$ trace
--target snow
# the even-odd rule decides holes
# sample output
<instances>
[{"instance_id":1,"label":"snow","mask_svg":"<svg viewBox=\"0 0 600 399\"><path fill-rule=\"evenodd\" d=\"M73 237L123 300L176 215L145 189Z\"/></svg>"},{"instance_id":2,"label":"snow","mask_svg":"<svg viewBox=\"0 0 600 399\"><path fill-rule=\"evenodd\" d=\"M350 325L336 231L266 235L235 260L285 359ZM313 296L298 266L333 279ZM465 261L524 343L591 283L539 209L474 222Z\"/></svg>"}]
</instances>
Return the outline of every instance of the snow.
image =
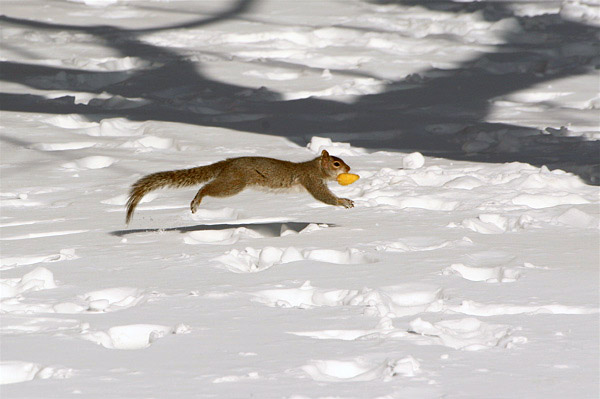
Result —
<instances>
[{"instance_id":1,"label":"snow","mask_svg":"<svg viewBox=\"0 0 600 399\"><path fill-rule=\"evenodd\" d=\"M0 390L5 398L210 398L354 399L359 398L591 398L599 396L600 137L598 81L600 6L596 0L419 2L408 0L387 1L169 0L19 0L2 2L2 44L0 270ZM230 198L206 198L194 215L188 206L198 188L156 191L144 197L129 227L124 222L129 187L141 176L158 171L188 168L238 156L267 156L295 161L313 159L324 150L343 159L361 179L347 186L330 183L331 191L356 203L353 209L328 206L301 191L275 194L249 190Z\"/></svg>"},{"instance_id":2,"label":"snow","mask_svg":"<svg viewBox=\"0 0 600 399\"><path fill-rule=\"evenodd\" d=\"M189 331L188 327L182 324L172 328L167 326L155 325L138 324L136 325L129 325L112 327L106 331L97 331L91 332L86 328L82 329L81 336L82 339L94 342L106 348L113 349L133 350L147 348L158 339L163 337L167 334L177 334L186 333Z\"/></svg>"},{"instance_id":3,"label":"snow","mask_svg":"<svg viewBox=\"0 0 600 399\"><path fill-rule=\"evenodd\" d=\"M402 161L402 165L404 169L418 169L424 166L425 162L425 160L422 154L418 152L414 152L404 157Z\"/></svg>"}]
</instances>

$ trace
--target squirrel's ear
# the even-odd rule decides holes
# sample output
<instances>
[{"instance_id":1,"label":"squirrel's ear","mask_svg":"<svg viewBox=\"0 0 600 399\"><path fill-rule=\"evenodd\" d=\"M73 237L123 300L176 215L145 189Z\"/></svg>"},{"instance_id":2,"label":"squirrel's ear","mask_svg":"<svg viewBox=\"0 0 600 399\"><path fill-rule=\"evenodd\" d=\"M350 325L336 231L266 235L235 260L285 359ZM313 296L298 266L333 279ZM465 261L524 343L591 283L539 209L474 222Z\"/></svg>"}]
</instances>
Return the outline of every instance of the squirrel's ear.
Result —
<instances>
[{"instance_id":1,"label":"squirrel's ear","mask_svg":"<svg viewBox=\"0 0 600 399\"><path fill-rule=\"evenodd\" d=\"M331 160L329 153L325 150L324 149L321 153L320 161L321 167L326 168L327 168L330 162L330 158Z\"/></svg>"}]
</instances>

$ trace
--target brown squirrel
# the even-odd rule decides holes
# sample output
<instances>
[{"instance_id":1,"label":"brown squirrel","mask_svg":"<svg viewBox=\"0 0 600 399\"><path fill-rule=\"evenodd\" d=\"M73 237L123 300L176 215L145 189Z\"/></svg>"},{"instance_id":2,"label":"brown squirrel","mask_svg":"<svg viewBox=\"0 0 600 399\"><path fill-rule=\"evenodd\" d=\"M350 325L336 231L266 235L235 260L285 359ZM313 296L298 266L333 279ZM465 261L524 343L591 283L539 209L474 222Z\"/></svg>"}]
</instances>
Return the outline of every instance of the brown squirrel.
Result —
<instances>
[{"instance_id":1,"label":"brown squirrel","mask_svg":"<svg viewBox=\"0 0 600 399\"><path fill-rule=\"evenodd\" d=\"M246 186L259 186L274 189L284 189L300 186L305 188L314 198L327 204L351 208L355 205L352 200L335 196L327 187L326 181L336 180L338 175L350 171L350 167L341 159L330 155L327 151L323 150L320 156L312 160L298 163L264 157L244 157L232 158L209 165L186 169L154 173L143 177L133 184L127 204L126 224L130 222L136 206L146 194L154 190L165 187L177 188L196 185L208 181L197 193L190 205L192 213L196 212L204 196L227 197L240 193Z\"/></svg>"}]
</instances>

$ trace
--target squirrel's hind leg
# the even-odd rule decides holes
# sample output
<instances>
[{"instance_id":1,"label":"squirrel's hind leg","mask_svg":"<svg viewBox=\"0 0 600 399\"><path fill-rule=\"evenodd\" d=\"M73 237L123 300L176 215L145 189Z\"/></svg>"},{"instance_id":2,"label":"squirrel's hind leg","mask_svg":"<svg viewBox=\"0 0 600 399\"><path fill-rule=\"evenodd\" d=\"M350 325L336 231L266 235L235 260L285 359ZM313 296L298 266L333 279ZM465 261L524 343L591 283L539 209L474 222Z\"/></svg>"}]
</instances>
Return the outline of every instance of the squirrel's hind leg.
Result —
<instances>
[{"instance_id":1,"label":"squirrel's hind leg","mask_svg":"<svg viewBox=\"0 0 600 399\"><path fill-rule=\"evenodd\" d=\"M246 184L243 180L237 179L229 179L225 180L217 179L202 187L197 193L190 205L192 214L196 212L204 196L221 197L225 197L232 196L239 193L245 188Z\"/></svg>"}]
</instances>

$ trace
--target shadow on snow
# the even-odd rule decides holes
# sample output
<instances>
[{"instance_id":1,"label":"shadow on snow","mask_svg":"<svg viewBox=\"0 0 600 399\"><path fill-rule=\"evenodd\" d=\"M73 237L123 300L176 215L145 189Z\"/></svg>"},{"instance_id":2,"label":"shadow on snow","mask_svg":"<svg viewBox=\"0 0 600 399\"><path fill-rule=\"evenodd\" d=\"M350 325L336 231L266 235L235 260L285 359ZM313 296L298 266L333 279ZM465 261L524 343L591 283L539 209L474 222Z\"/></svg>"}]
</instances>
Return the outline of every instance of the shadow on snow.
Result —
<instances>
[{"instance_id":1,"label":"shadow on snow","mask_svg":"<svg viewBox=\"0 0 600 399\"><path fill-rule=\"evenodd\" d=\"M175 25L141 29L125 29L113 26L77 26L1 16L1 23L44 32L66 31L89 35L96 41L119 52L124 57L135 57L147 61L150 66L129 71L99 72L5 61L0 63L0 79L40 90L61 90L118 95L128 98L143 98L144 105L128 109L108 107L101 103L76 104L72 96L49 99L41 95L0 93L0 108L8 111L83 115L92 120L113 117L124 117L134 121L157 120L228 128L240 131L283 136L303 146L314 135L328 137L375 150L419 151L425 155L451 159L488 162L521 162L563 169L577 174L590 184L600 184L600 143L575 137L556 137L524 126L485 122L493 99L552 80L587 73L597 67L598 57L563 54L562 47L584 43L594 46L597 29L552 15L525 17L514 15L507 3L481 2L470 3L422 2L407 0L372 1L376 3L414 5L455 13L480 12L487 21L497 21L510 17L518 21L524 31L505 34L505 43L451 70L432 70L419 72L424 78L416 83L405 79L389 83L383 93L361 96L351 103L315 98L284 100L281 94L266 88L254 89L221 82L204 76L201 71L202 65L171 49L142 42L141 34L178 29L195 29L229 19L241 19L256 6L257 0L238 0L220 14ZM463 151L464 137L472 137L480 132L493 132L500 137L511 134L530 138L508 152L495 148L474 154ZM459 126L458 130L448 135L427 131L427 126ZM185 107L192 99L219 113L208 114ZM306 66L278 61L263 61L280 67L300 69ZM504 66L503 73L495 73L481 66L492 64ZM544 40L528 40L532 37L544 37ZM366 29L342 26L346 29Z\"/></svg>"},{"instance_id":2,"label":"shadow on snow","mask_svg":"<svg viewBox=\"0 0 600 399\"><path fill-rule=\"evenodd\" d=\"M297 233L301 231L311 224L323 225L323 223L293 222L273 222L269 223L246 223L238 224L232 223L224 224L204 225L184 226L160 229L130 229L118 230L110 232L111 235L120 237L133 234L154 233L159 233L176 231L180 233L186 233L198 231L206 231L223 230L241 228L245 228L253 231L259 234L263 237L280 237L283 231L292 231ZM325 224L329 227L335 227L335 224Z\"/></svg>"}]
</instances>

